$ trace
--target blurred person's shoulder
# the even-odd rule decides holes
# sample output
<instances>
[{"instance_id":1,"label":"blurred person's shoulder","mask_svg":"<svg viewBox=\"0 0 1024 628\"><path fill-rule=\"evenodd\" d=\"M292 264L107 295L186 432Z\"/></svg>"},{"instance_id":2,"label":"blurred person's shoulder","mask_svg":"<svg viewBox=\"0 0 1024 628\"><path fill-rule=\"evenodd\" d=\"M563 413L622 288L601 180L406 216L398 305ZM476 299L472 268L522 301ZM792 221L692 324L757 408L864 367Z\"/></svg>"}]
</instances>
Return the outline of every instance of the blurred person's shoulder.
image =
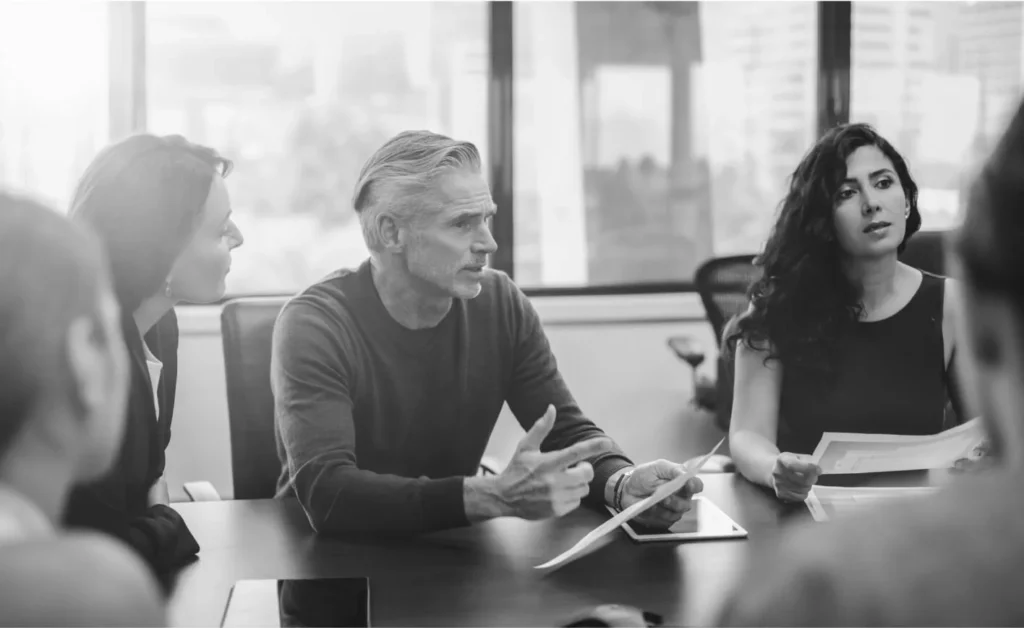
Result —
<instances>
[{"instance_id":1,"label":"blurred person's shoulder","mask_svg":"<svg viewBox=\"0 0 1024 628\"><path fill-rule=\"evenodd\" d=\"M123 543L100 533L73 532L68 534L3 546L0 551L0 615L4 624L24 626L63 625L74 626L166 626L166 612L158 584L146 564Z\"/></svg>"},{"instance_id":2,"label":"blurred person's shoulder","mask_svg":"<svg viewBox=\"0 0 1024 628\"><path fill-rule=\"evenodd\" d=\"M1024 508L1019 479L1012 474L991 472L959 478L935 495L909 499L898 505L888 504L825 523L804 522L785 532L778 544L762 544L753 555L723 611L721 625L801 625L805 624L906 625L1024 625L1024 596L1019 595L1024 579L1024 527L1020 524Z\"/></svg>"}]
</instances>

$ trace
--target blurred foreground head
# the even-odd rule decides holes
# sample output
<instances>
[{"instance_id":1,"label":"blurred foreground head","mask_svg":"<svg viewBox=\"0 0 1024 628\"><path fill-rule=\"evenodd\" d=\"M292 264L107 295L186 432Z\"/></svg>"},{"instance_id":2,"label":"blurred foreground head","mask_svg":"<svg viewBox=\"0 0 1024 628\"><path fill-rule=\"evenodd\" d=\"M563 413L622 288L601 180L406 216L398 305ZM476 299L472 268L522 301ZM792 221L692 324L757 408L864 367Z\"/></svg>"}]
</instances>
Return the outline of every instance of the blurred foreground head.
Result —
<instances>
[{"instance_id":1,"label":"blurred foreground head","mask_svg":"<svg viewBox=\"0 0 1024 628\"><path fill-rule=\"evenodd\" d=\"M89 480L107 471L121 443L128 378L127 356L120 330L119 311L110 286L104 253L98 240L88 229L33 201L0 192L0 482L14 473L28 457L34 459L33 469L65 469L69 480ZM48 464L39 464L42 456Z\"/></svg>"},{"instance_id":2,"label":"blurred foreground head","mask_svg":"<svg viewBox=\"0 0 1024 628\"><path fill-rule=\"evenodd\" d=\"M964 380L972 383L973 405L981 410L992 436L994 449L1012 466L1019 467L1024 459L1024 103L1022 103L994 150L982 167L973 184L968 198L962 225L952 237L953 258L964 278L964 309L961 332L971 359L964 361Z\"/></svg>"}]
</instances>

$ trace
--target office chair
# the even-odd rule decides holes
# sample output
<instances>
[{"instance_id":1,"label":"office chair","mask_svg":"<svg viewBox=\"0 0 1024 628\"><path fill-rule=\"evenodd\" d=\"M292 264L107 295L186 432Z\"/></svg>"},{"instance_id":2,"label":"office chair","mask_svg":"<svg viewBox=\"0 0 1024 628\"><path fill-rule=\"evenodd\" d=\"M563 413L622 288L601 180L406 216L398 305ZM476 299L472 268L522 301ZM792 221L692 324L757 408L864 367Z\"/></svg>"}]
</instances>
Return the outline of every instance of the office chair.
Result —
<instances>
[{"instance_id":1,"label":"office chair","mask_svg":"<svg viewBox=\"0 0 1024 628\"><path fill-rule=\"evenodd\" d=\"M248 297L234 299L224 304L221 317L223 347L226 373L234 495L234 499L253 499L270 498L274 496L281 469L276 446L273 397L270 385L271 344L273 328L280 311L290 297ZM495 461L485 458L480 465L480 474L497 474L501 469Z\"/></svg>"},{"instance_id":2,"label":"office chair","mask_svg":"<svg viewBox=\"0 0 1024 628\"><path fill-rule=\"evenodd\" d=\"M948 232L944 230L933 230L931 231L920 231L910 238L904 251L899 257L902 262L929 273L945 276L948 272L946 267L945 242Z\"/></svg>"},{"instance_id":3,"label":"office chair","mask_svg":"<svg viewBox=\"0 0 1024 628\"><path fill-rule=\"evenodd\" d=\"M276 446L274 419L274 403L270 385L271 340L274 324L288 297L255 297L234 299L224 304L221 315L222 342L225 366L231 446L234 499L257 499L274 497L281 469Z\"/></svg>"},{"instance_id":4,"label":"office chair","mask_svg":"<svg viewBox=\"0 0 1024 628\"><path fill-rule=\"evenodd\" d=\"M760 271L753 265L754 256L749 254L709 259L698 268L695 275L695 284L705 309L707 320L711 324L716 343L720 348L725 324L729 319L745 310L747 306L746 290L757 277ZM691 336L672 336L667 342L672 351L683 361L690 365L692 371L695 404L710 411L716 408L718 395L714 384L699 380L697 368L705 361L705 348Z\"/></svg>"},{"instance_id":5,"label":"office chair","mask_svg":"<svg viewBox=\"0 0 1024 628\"><path fill-rule=\"evenodd\" d=\"M947 265L946 250L945 245L948 231L943 230L919 231L907 242L907 246L900 256L901 261L920 270L942 276L951 276L951 268ZM947 402L945 411L944 424L944 429L956 426L963 418L958 415L951 397Z\"/></svg>"}]
</instances>

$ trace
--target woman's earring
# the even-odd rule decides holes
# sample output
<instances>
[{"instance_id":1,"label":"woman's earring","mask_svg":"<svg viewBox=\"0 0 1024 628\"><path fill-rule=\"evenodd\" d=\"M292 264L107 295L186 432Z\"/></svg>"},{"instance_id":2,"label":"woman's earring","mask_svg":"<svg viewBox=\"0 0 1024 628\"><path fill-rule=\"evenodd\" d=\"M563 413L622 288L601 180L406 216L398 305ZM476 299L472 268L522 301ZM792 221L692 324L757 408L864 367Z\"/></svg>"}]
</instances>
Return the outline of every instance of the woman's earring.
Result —
<instances>
[{"instance_id":1,"label":"woman's earring","mask_svg":"<svg viewBox=\"0 0 1024 628\"><path fill-rule=\"evenodd\" d=\"M173 295L171 285L169 280L166 280L164 286L164 296L171 299Z\"/></svg>"}]
</instances>

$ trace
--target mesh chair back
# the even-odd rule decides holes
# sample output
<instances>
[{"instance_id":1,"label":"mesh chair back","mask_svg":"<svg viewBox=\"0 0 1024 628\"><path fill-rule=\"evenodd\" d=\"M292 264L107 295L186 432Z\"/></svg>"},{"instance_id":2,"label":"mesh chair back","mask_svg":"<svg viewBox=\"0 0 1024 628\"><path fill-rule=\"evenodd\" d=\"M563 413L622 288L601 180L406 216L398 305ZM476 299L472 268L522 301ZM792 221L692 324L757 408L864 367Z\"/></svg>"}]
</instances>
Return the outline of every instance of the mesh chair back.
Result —
<instances>
[{"instance_id":1,"label":"mesh chair back","mask_svg":"<svg viewBox=\"0 0 1024 628\"><path fill-rule=\"evenodd\" d=\"M761 270L753 265L754 255L738 255L707 260L696 272L695 282L709 321L713 328L716 342L721 343L723 330L728 320L746 310L748 303L746 294L749 287L759 276Z\"/></svg>"}]
</instances>

